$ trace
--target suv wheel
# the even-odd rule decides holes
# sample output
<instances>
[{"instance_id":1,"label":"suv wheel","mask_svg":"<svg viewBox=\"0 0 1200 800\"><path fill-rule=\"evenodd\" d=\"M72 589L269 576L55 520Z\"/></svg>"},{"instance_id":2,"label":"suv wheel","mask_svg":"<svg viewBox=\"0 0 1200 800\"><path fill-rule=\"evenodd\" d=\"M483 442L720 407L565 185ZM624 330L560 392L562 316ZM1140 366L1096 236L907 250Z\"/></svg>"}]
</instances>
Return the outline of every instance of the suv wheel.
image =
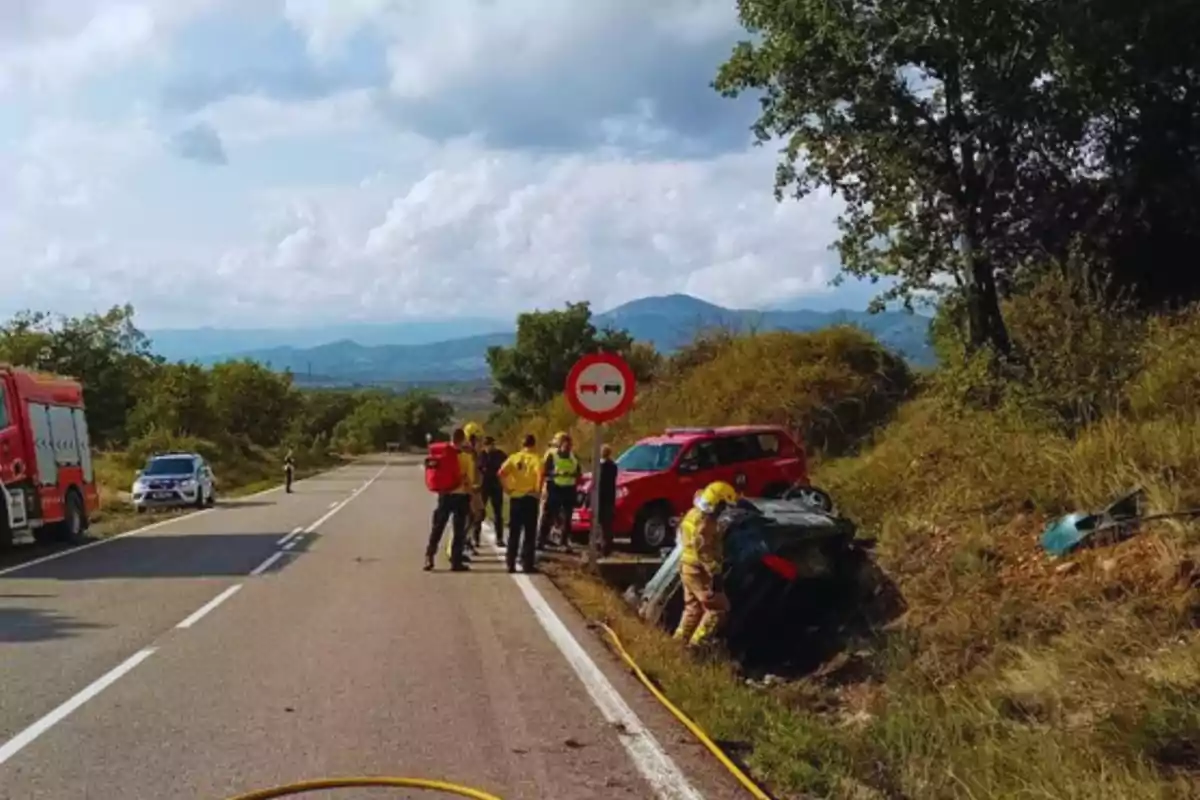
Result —
<instances>
[{"instance_id":1,"label":"suv wheel","mask_svg":"<svg viewBox=\"0 0 1200 800\"><path fill-rule=\"evenodd\" d=\"M674 535L670 522L670 508L664 503L655 503L639 511L632 535L632 543L636 549L646 551L656 551L673 545Z\"/></svg>"}]
</instances>

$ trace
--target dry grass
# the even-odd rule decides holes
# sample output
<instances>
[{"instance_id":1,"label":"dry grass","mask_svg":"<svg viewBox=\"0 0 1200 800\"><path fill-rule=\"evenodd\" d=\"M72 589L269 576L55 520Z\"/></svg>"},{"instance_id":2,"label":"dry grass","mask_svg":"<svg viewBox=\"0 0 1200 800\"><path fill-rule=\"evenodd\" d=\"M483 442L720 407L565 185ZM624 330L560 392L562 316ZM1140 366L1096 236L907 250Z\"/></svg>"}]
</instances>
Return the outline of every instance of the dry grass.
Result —
<instances>
[{"instance_id":1,"label":"dry grass","mask_svg":"<svg viewBox=\"0 0 1200 800\"><path fill-rule=\"evenodd\" d=\"M1125 490L1141 484L1157 511L1200 504L1200 313L1090 328L1072 340L1045 323L1050 315L1033 306L1013 316L1016 341L1033 354L1020 386L991 386L987 411L963 397L973 366L964 362L944 369L878 433L860 455L819 459L814 476L864 528L879 538L878 558L905 597L908 611L866 647L870 676L847 684L820 672L793 684L767 689L748 686L723 662L693 664L662 633L642 626L610 590L571 570L553 577L588 617L606 619L674 700L719 739L750 743L749 766L780 795L917 798L1141 798L1159 800L1200 798L1200 526L1178 522L1157 523L1124 543L1080 553L1060 563L1047 558L1037 544L1046 519L1068 511L1101 507ZM663 424L794 419L797 395L814 383L811 370L801 382L766 376L747 394L749 380L711 369L705 380L654 389L622 434L628 438ZM747 376L792 371L765 360L737 365ZM563 411L555 406L534 423L566 427ZM1119 343L1125 347L1122 363L1097 367ZM1039 346L1039 335L1064 340Z\"/></svg>"}]
</instances>

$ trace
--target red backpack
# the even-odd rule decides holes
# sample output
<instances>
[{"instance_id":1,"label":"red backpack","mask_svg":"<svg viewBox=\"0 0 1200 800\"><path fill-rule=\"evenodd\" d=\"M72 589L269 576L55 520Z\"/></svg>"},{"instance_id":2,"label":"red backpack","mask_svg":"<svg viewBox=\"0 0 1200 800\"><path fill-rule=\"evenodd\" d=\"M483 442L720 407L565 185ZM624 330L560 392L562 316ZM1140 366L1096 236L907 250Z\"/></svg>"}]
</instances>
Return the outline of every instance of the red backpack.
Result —
<instances>
[{"instance_id":1,"label":"red backpack","mask_svg":"<svg viewBox=\"0 0 1200 800\"><path fill-rule=\"evenodd\" d=\"M458 455L459 451L449 442L438 442L429 444L427 457L425 461L425 483L428 490L435 493L442 494L449 493L459 488L462 478Z\"/></svg>"}]
</instances>

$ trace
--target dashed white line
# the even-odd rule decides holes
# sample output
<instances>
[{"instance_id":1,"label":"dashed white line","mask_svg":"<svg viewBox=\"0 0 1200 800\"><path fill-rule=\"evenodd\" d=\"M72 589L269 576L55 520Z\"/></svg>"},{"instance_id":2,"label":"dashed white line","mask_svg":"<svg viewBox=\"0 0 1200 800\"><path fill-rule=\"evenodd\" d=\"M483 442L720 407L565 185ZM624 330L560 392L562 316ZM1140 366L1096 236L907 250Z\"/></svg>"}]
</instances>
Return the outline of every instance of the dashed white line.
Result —
<instances>
[{"instance_id":1,"label":"dashed white line","mask_svg":"<svg viewBox=\"0 0 1200 800\"><path fill-rule=\"evenodd\" d=\"M606 721L623 732L618 739L627 752L635 767L652 789L657 800L704 800L704 796L690 783L678 766L565 626L527 574L511 574L538 621L583 683L586 690ZM497 553L502 552L495 544L494 526L486 521L482 532Z\"/></svg>"},{"instance_id":2,"label":"dashed white line","mask_svg":"<svg viewBox=\"0 0 1200 800\"><path fill-rule=\"evenodd\" d=\"M250 576L256 576L260 575L268 569L285 555L283 551L279 551L274 553L270 556L250 573Z\"/></svg>"},{"instance_id":3,"label":"dashed white line","mask_svg":"<svg viewBox=\"0 0 1200 800\"><path fill-rule=\"evenodd\" d=\"M321 525L332 517L374 483L386 470L389 464L385 463L373 476L343 500L333 502L327 512L316 521L305 527L295 529L276 543L282 548L273 554L251 572L249 576L257 576L262 574L296 546L301 540L304 535L313 533Z\"/></svg>"},{"instance_id":4,"label":"dashed white line","mask_svg":"<svg viewBox=\"0 0 1200 800\"><path fill-rule=\"evenodd\" d=\"M105 544L141 534L167 525L191 519L214 512L217 508L207 508L156 522L133 530L56 552L0 570L0 576L10 574L48 562L85 551ZM280 485L249 495L239 496L237 500L251 499L279 491L284 487ZM319 473L305 480L311 480L327 473ZM340 467L329 472L338 472L347 467Z\"/></svg>"},{"instance_id":5,"label":"dashed white line","mask_svg":"<svg viewBox=\"0 0 1200 800\"><path fill-rule=\"evenodd\" d=\"M341 501L333 503L329 511L324 515L304 529L303 533L313 533L321 525L332 517L353 500L373 484L386 470L388 465L385 464L379 471L348 497Z\"/></svg>"},{"instance_id":6,"label":"dashed white line","mask_svg":"<svg viewBox=\"0 0 1200 800\"><path fill-rule=\"evenodd\" d=\"M303 532L303 526L298 526L289 533L277 541L277 546L282 546L292 538Z\"/></svg>"},{"instance_id":7,"label":"dashed white line","mask_svg":"<svg viewBox=\"0 0 1200 800\"><path fill-rule=\"evenodd\" d=\"M242 584L236 584L228 588L176 625L176 628L183 629L190 628L206 615L242 588Z\"/></svg>"},{"instance_id":8,"label":"dashed white line","mask_svg":"<svg viewBox=\"0 0 1200 800\"><path fill-rule=\"evenodd\" d=\"M6 762L39 737L148 658L155 652L156 648L150 647L139 651L40 719L19 733L0 747L0 765Z\"/></svg>"}]
</instances>

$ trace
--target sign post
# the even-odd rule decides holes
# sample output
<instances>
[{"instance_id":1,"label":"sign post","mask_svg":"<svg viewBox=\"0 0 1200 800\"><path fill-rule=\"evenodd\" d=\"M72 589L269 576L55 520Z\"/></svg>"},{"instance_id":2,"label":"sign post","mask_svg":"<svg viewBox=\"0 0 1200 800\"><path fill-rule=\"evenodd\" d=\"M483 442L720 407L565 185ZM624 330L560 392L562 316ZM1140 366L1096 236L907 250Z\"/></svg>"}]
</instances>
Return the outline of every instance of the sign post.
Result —
<instances>
[{"instance_id":1,"label":"sign post","mask_svg":"<svg viewBox=\"0 0 1200 800\"><path fill-rule=\"evenodd\" d=\"M618 419L629 411L634 401L636 386L633 371L623 358L613 353L600 353L582 357L572 368L567 378L565 393L569 404L578 416L594 423L592 483L590 489L591 522L586 563L594 570L598 564L603 533L600 512L601 455L603 443L603 424Z\"/></svg>"}]
</instances>

